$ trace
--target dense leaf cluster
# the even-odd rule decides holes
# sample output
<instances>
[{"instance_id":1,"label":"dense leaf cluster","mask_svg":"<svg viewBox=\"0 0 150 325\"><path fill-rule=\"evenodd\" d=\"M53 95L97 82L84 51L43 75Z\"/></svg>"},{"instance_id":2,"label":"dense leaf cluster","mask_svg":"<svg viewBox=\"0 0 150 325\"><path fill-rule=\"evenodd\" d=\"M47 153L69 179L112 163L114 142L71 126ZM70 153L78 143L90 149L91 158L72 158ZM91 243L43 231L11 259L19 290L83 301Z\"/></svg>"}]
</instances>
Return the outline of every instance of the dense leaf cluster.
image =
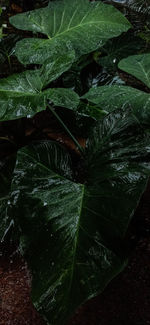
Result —
<instances>
[{"instance_id":1,"label":"dense leaf cluster","mask_svg":"<svg viewBox=\"0 0 150 325\"><path fill-rule=\"evenodd\" d=\"M5 121L34 116L37 112L47 109L51 111L63 126L77 146L81 156L82 168L85 172L84 180L77 179L72 157L66 148L55 142L47 140L33 143L17 151L16 156L0 163L1 196L0 239L4 242L10 232L19 241L20 251L25 256L32 271L33 280L32 287L32 298L35 305L49 323L54 325L65 324L67 319L81 303L101 292L109 281L124 268L127 262L127 253L124 239L128 226L143 192L150 174L149 158L150 148L149 144L150 104L150 55L147 41L133 32L133 26L123 14L113 6L100 1L76 0L51 1L47 7L19 14L10 18L10 23L17 29L33 32L33 37L27 37L18 41L11 51L24 66L23 72L10 75L0 80L0 120ZM88 135L85 148L81 147L72 131L64 124L58 112L64 107L67 115L70 109L76 121L89 119ZM128 84L127 75L133 76L134 84ZM120 79L123 73L124 79Z\"/></svg>"}]
</instances>

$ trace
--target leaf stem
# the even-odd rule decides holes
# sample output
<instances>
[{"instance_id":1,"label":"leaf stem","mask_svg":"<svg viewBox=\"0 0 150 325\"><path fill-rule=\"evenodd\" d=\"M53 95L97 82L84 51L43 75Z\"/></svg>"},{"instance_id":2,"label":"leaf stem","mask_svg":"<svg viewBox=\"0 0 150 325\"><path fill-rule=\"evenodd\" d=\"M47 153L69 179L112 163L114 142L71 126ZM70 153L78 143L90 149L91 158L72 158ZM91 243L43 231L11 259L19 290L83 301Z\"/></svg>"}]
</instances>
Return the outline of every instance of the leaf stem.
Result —
<instances>
[{"instance_id":1,"label":"leaf stem","mask_svg":"<svg viewBox=\"0 0 150 325\"><path fill-rule=\"evenodd\" d=\"M70 131L66 125L59 116L53 108L48 104L47 105L49 109L50 109L53 114L57 119L63 127L65 130L69 135L77 147L81 154L83 154L84 150L82 147Z\"/></svg>"}]
</instances>

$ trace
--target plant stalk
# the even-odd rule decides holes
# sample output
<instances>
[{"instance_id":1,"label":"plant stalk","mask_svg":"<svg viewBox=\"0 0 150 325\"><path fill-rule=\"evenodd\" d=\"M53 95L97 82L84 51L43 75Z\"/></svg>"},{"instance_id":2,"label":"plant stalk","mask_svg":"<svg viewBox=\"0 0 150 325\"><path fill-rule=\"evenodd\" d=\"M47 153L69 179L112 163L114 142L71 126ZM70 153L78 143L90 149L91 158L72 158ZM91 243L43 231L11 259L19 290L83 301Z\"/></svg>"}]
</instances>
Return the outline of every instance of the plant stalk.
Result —
<instances>
[{"instance_id":1,"label":"plant stalk","mask_svg":"<svg viewBox=\"0 0 150 325\"><path fill-rule=\"evenodd\" d=\"M66 125L59 116L53 108L48 104L47 105L50 110L60 123L63 127L65 130L69 135L74 143L77 147L81 154L83 154L84 150L82 147L70 131Z\"/></svg>"}]
</instances>

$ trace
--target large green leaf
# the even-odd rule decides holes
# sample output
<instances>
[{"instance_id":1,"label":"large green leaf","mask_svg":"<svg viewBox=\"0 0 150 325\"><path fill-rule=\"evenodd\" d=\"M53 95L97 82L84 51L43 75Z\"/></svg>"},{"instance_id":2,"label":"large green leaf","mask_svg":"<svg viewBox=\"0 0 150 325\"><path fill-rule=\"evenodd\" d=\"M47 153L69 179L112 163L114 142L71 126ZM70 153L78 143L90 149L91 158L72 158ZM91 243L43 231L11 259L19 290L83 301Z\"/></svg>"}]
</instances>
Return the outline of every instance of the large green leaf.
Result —
<instances>
[{"instance_id":1,"label":"large green leaf","mask_svg":"<svg viewBox=\"0 0 150 325\"><path fill-rule=\"evenodd\" d=\"M95 88L91 88L88 93L81 97L88 100L93 103L100 106L100 112L102 108L107 114L108 113L117 109L124 108L131 106L135 115L139 118L140 118L143 123L150 123L150 96L149 94L131 87L125 86L114 85L110 86L103 86Z\"/></svg>"},{"instance_id":2,"label":"large green leaf","mask_svg":"<svg viewBox=\"0 0 150 325\"><path fill-rule=\"evenodd\" d=\"M75 183L70 157L58 144L48 141L34 144L20 150L17 155L17 161L13 177L11 201L14 207L14 214L20 230L20 247L27 260L32 271L33 278L32 289L32 298L36 307L52 325L65 324L66 320L79 304L101 292L106 285L116 274L122 270L126 263L126 255L124 245L124 236L129 222L138 203L141 194L143 193L150 170L149 164L145 162L150 151L149 138L131 112L117 112L110 115L96 125L88 141L86 155L87 159L85 167L87 172L86 184Z\"/></svg>"},{"instance_id":3,"label":"large green leaf","mask_svg":"<svg viewBox=\"0 0 150 325\"><path fill-rule=\"evenodd\" d=\"M143 187L143 182L146 174L149 175L150 171L149 163L146 163L150 150L149 141L149 135L144 130L140 120L139 120L133 115L131 110L127 109L114 112L105 117L102 121L98 121L92 132L87 144L88 166L87 164L89 186L93 193L93 197L91 196L89 204L95 211L111 221L114 225L119 238L120 237L124 236L126 230L131 217L139 199L140 193Z\"/></svg>"},{"instance_id":4,"label":"large green leaf","mask_svg":"<svg viewBox=\"0 0 150 325\"><path fill-rule=\"evenodd\" d=\"M46 108L47 98L57 106L64 106L71 109L76 109L79 102L78 96L73 90L69 89L58 89L52 88L41 91L45 86L61 74L72 64L72 55L69 55L63 58L66 59L66 63L62 65L61 57L56 61L49 63L45 64L41 69L37 70L29 70L19 74L15 74L7 78L1 79L0 84L0 120L4 120L15 119L29 115L31 117L36 113Z\"/></svg>"},{"instance_id":5,"label":"large green leaf","mask_svg":"<svg viewBox=\"0 0 150 325\"><path fill-rule=\"evenodd\" d=\"M67 52L72 49L75 50L77 58L83 54L91 52L104 44L107 39L115 37L128 30L131 26L127 19L116 9L112 6L104 4L96 1L91 3L87 0L65 0L63 1L55 1L49 3L48 7L27 12L11 17L10 20L11 24L20 29L41 33L47 36L47 39L33 38L27 38L17 43L15 51L18 58L23 64L32 63L42 63L47 59L54 57L58 53Z\"/></svg>"},{"instance_id":6,"label":"large green leaf","mask_svg":"<svg viewBox=\"0 0 150 325\"><path fill-rule=\"evenodd\" d=\"M143 82L146 86L150 88L150 53L146 53L148 54L136 55L130 56L120 61L118 65L119 67L119 68L132 75Z\"/></svg>"}]
</instances>

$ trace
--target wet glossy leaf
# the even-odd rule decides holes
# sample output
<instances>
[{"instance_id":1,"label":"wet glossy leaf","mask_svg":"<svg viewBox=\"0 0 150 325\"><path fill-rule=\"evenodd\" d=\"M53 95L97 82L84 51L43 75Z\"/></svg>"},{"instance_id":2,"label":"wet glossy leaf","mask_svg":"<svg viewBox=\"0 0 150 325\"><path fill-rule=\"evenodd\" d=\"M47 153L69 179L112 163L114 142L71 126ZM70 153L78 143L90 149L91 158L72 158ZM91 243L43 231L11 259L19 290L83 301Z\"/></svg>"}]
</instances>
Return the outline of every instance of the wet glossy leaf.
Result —
<instances>
[{"instance_id":1,"label":"wet glossy leaf","mask_svg":"<svg viewBox=\"0 0 150 325\"><path fill-rule=\"evenodd\" d=\"M150 170L149 163L145 162L150 151L149 142L149 137L140 126L140 122L129 112L119 112L111 114L96 125L88 141L86 153L87 160L85 166L87 173L86 185L73 182L74 177L70 157L58 144L48 141L34 144L22 149L18 152L12 187L12 201L14 206L16 219L21 232L20 245L22 252L26 257L33 274L32 298L36 307L46 318L53 325L65 324L66 320L82 302L98 294L115 275L123 269L126 263L126 255L123 239L129 222L138 203L140 196L144 191Z\"/></svg>"},{"instance_id":2,"label":"wet glossy leaf","mask_svg":"<svg viewBox=\"0 0 150 325\"><path fill-rule=\"evenodd\" d=\"M83 115L84 116L90 117L94 119L99 120L103 118L105 118L103 117L109 113L107 111L103 111L103 109L100 109L99 105L97 106L98 105L94 105L91 103L85 103L81 101L79 106L78 109L78 113Z\"/></svg>"},{"instance_id":3,"label":"wet glossy leaf","mask_svg":"<svg viewBox=\"0 0 150 325\"><path fill-rule=\"evenodd\" d=\"M113 5L117 4L121 7L119 8L128 9L130 13L130 15L132 15L132 11L138 13L136 14L144 15L148 16L150 13L150 1L148 0L108 0L108 3L115 4ZM100 1L102 0L98 0Z\"/></svg>"},{"instance_id":4,"label":"wet glossy leaf","mask_svg":"<svg viewBox=\"0 0 150 325\"><path fill-rule=\"evenodd\" d=\"M79 103L78 95L70 89L47 89L42 91L43 87L61 74L64 70L68 69L68 63L70 65L70 57L68 62L66 60L66 65L61 66L61 60L59 61L60 65L60 71L55 65L56 62L50 64L44 65L41 69L32 71L30 70L19 74L15 74L7 78L1 79L0 84L0 103L1 107L0 114L0 120L4 120L15 119L29 115L31 117L36 113L46 108L48 98L55 105L60 106L64 106L71 109L75 109Z\"/></svg>"},{"instance_id":5,"label":"wet glossy leaf","mask_svg":"<svg viewBox=\"0 0 150 325\"><path fill-rule=\"evenodd\" d=\"M148 0L126 0L124 3L128 8L142 15L142 14L147 16L150 15L150 1Z\"/></svg>"},{"instance_id":6,"label":"wet glossy leaf","mask_svg":"<svg viewBox=\"0 0 150 325\"><path fill-rule=\"evenodd\" d=\"M150 88L150 55L148 52L147 54L137 55L130 56L120 61L118 65L119 68L132 75L143 82L146 86Z\"/></svg>"},{"instance_id":7,"label":"wet glossy leaf","mask_svg":"<svg viewBox=\"0 0 150 325\"><path fill-rule=\"evenodd\" d=\"M16 43L20 38L20 36L15 34L9 34L11 35L6 35L8 36L0 40L0 65L11 56L13 47L14 47Z\"/></svg>"},{"instance_id":8,"label":"wet glossy leaf","mask_svg":"<svg viewBox=\"0 0 150 325\"><path fill-rule=\"evenodd\" d=\"M55 80L62 75L62 73L68 70L71 66L74 61L75 55L74 51L70 51L69 53L65 54L60 54L55 55L55 58L52 58L49 62L49 60L44 63L39 71L40 71L40 75L42 80L42 88L43 88L48 85L51 81Z\"/></svg>"},{"instance_id":9,"label":"wet glossy leaf","mask_svg":"<svg viewBox=\"0 0 150 325\"><path fill-rule=\"evenodd\" d=\"M101 215L111 219L115 226L116 231L119 231L122 237L125 233L132 214L132 209L134 210L143 186L145 175L150 173L150 164L145 162L150 152L149 139L149 135L144 130L140 120L139 120L132 114L132 110L128 110L118 111L114 112L105 117L102 121L98 121L89 138L87 144L88 164L87 166L89 177L88 181L95 194L90 201L91 207L93 206ZM97 201L97 192L100 199ZM122 217L120 218L120 211Z\"/></svg>"},{"instance_id":10,"label":"wet glossy leaf","mask_svg":"<svg viewBox=\"0 0 150 325\"><path fill-rule=\"evenodd\" d=\"M89 92L83 96L82 97L97 105L106 112L108 112L108 113L117 109L123 108L127 108L131 106L135 115L144 123L150 123L150 96L149 94L131 87L125 86L114 85L110 86L104 86L95 88L91 88Z\"/></svg>"},{"instance_id":11,"label":"wet glossy leaf","mask_svg":"<svg viewBox=\"0 0 150 325\"><path fill-rule=\"evenodd\" d=\"M101 65L108 68L112 69L116 69L117 67L118 62L123 58L135 53L142 48L144 42L138 37L136 37L133 33L129 32L119 36L119 37L113 39L108 41L104 46L101 51L104 52L105 56L101 57L98 58L97 62Z\"/></svg>"},{"instance_id":12,"label":"wet glossy leaf","mask_svg":"<svg viewBox=\"0 0 150 325\"><path fill-rule=\"evenodd\" d=\"M50 100L55 106L59 106L74 110L76 110L79 103L79 97L75 92L70 89L60 88L52 88L45 91L44 90L44 95L46 95L46 98Z\"/></svg>"},{"instance_id":13,"label":"wet glossy leaf","mask_svg":"<svg viewBox=\"0 0 150 325\"><path fill-rule=\"evenodd\" d=\"M15 52L18 58L23 64L32 63L42 63L47 59L54 57L58 53L67 52L73 49L76 53L77 58L83 54L91 52L104 44L107 39L120 35L123 32L128 30L131 26L131 25L123 15L112 6L104 4L101 2L90 2L87 0L65 0L63 1L55 1L49 3L48 7L20 14L10 18L11 24L20 29L25 30L29 30L33 32L41 33L47 36L47 39L31 38L24 39L17 43Z\"/></svg>"}]
</instances>

